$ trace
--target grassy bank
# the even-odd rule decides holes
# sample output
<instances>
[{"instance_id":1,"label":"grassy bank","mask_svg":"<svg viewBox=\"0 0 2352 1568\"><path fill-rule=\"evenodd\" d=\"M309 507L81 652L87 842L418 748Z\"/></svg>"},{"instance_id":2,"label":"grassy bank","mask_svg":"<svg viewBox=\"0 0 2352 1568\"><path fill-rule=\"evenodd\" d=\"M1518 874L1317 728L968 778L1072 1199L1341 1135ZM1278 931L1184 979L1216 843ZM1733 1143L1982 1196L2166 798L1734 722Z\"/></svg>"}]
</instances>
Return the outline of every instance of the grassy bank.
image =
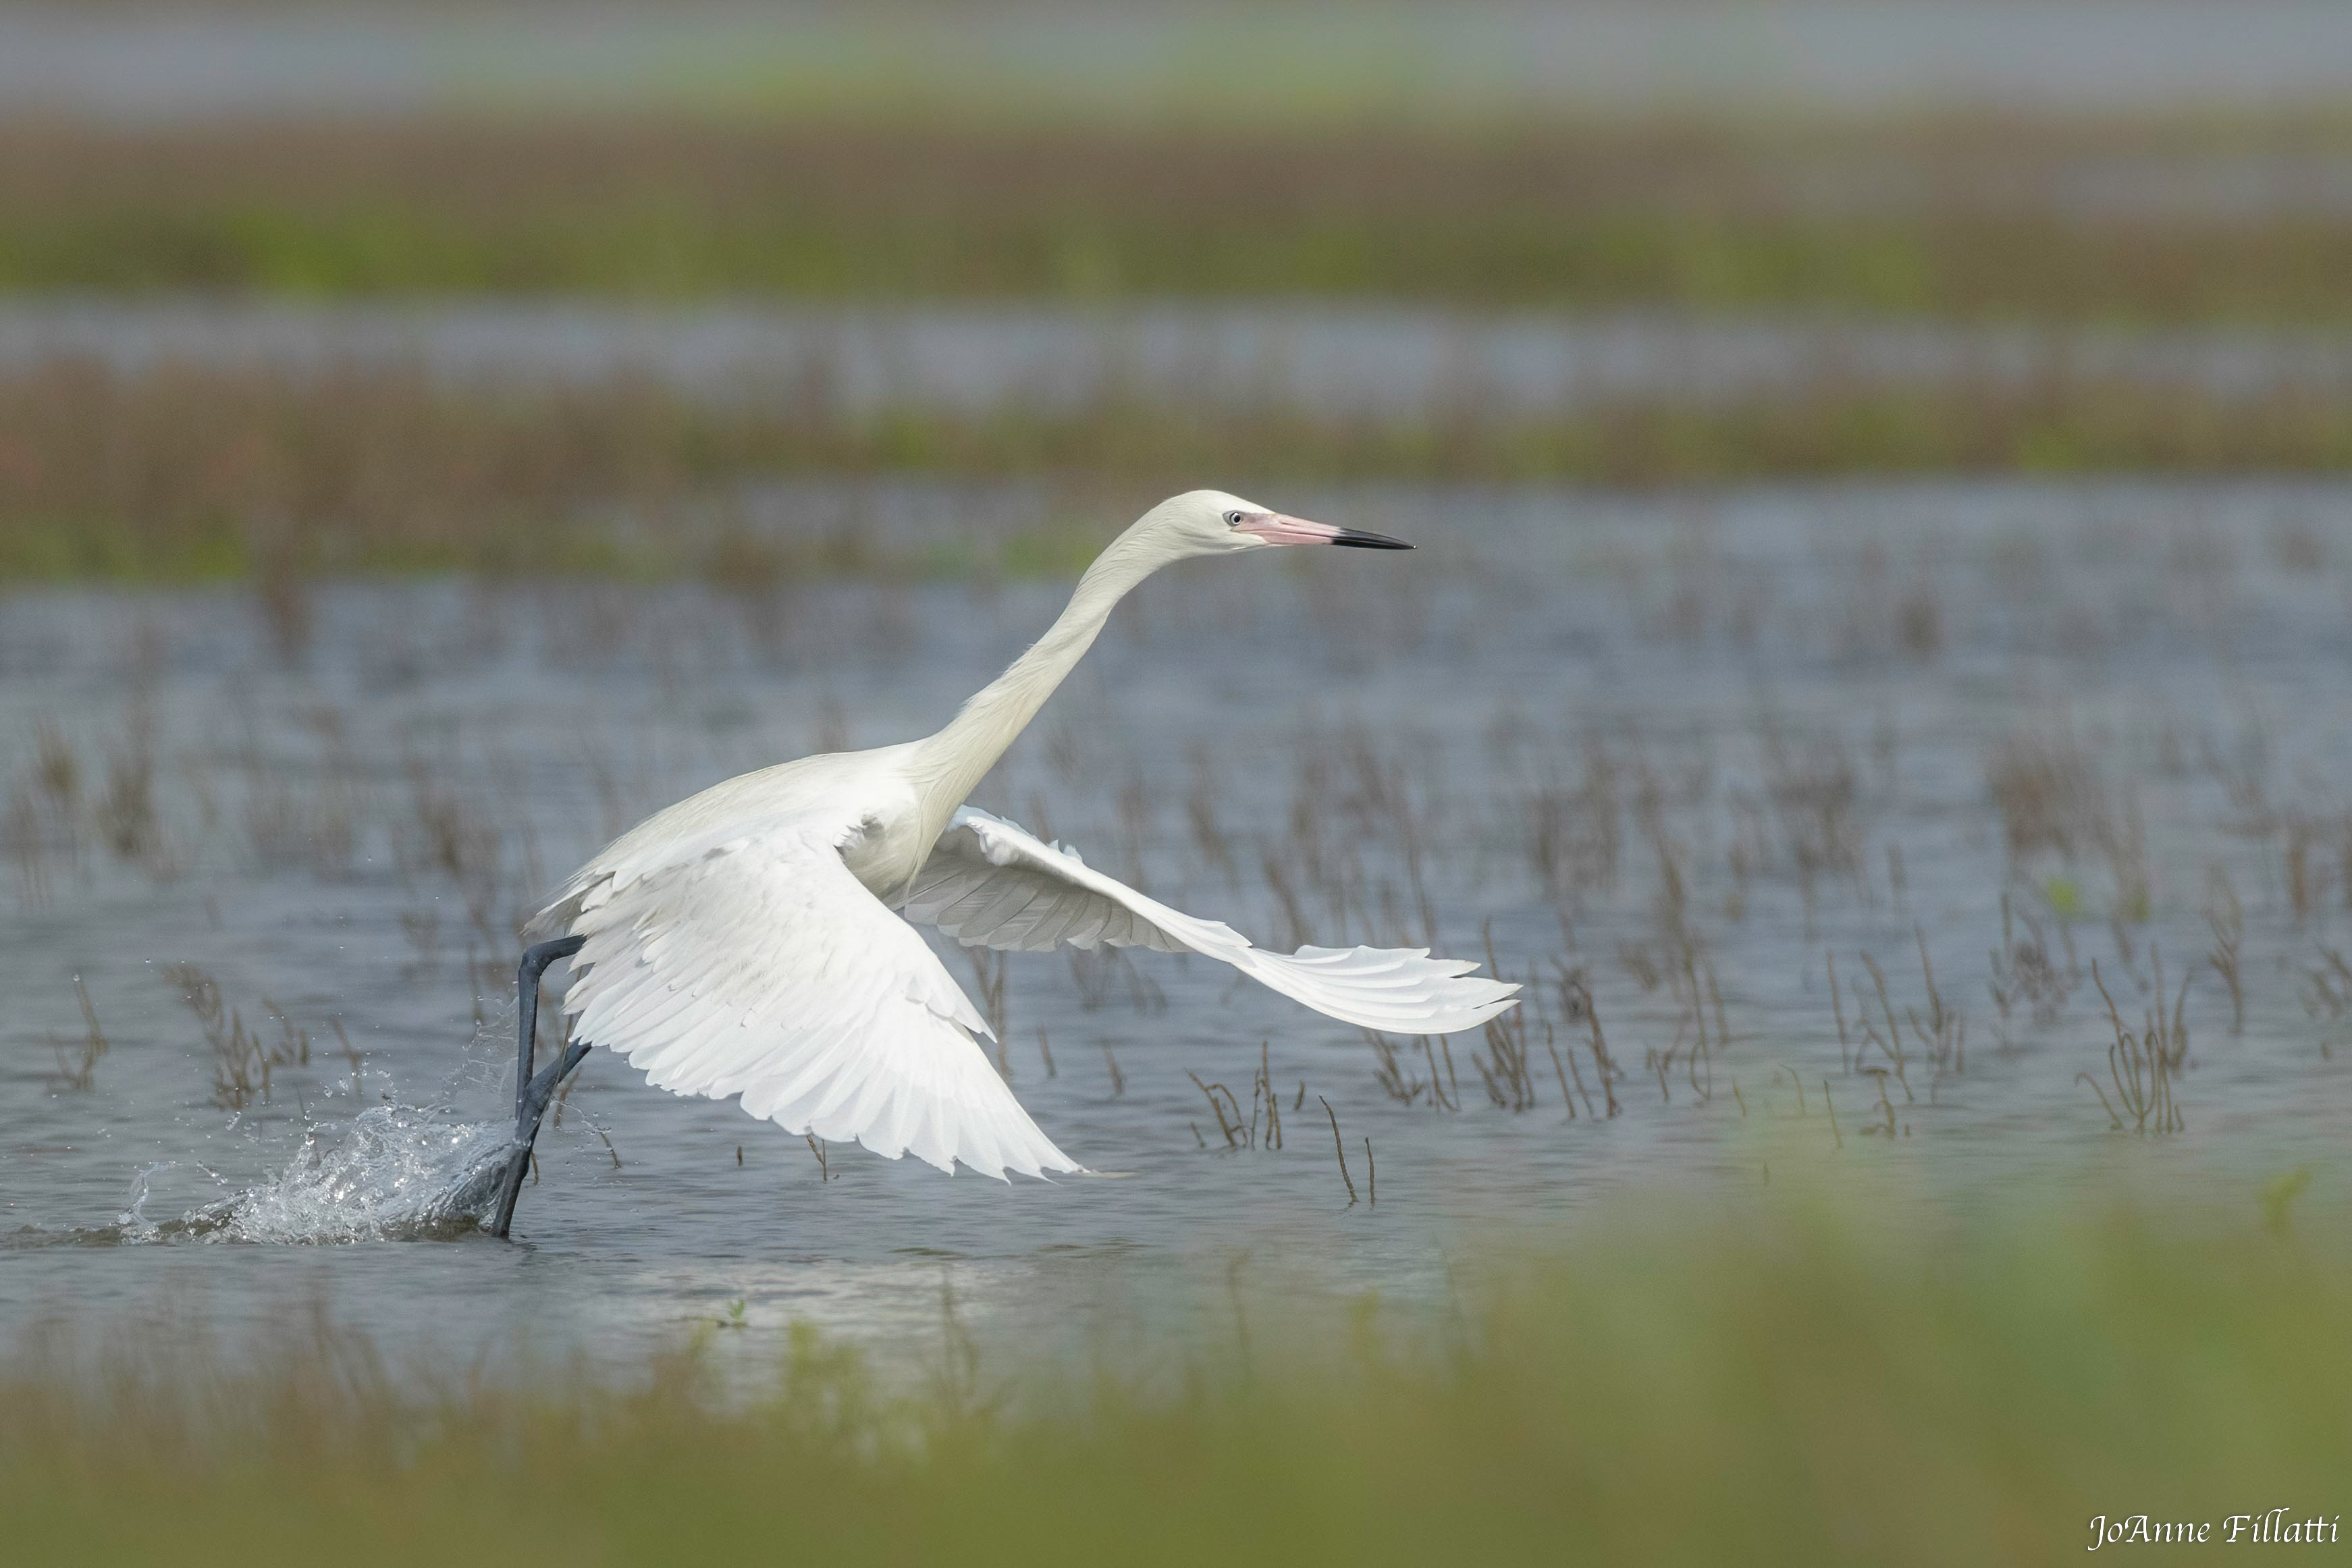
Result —
<instances>
[{"instance_id":1,"label":"grassy bank","mask_svg":"<svg viewBox=\"0 0 2352 1568\"><path fill-rule=\"evenodd\" d=\"M2298 182L2345 155L2341 126L2303 123L2107 125L1979 120L1821 127L1728 124L1549 127L1451 134L1426 131L704 123L624 119L563 121L328 122L147 130L19 122L0 128L0 290L274 291L318 296L572 291L664 299L750 293L828 298L1273 296L1412 298L1460 303L1752 309L1794 307L2039 319L2340 320L2352 311L2352 215L2291 201ZM2185 205L2086 204L2082 193L2120 182L2127 189L2248 186L2290 198Z\"/></svg>"},{"instance_id":2,"label":"grassy bank","mask_svg":"<svg viewBox=\"0 0 2352 1568\"><path fill-rule=\"evenodd\" d=\"M14 1549L28 1562L643 1563L838 1552L877 1562L1633 1562L1973 1564L2079 1559L2095 1514L2212 1522L2269 1508L2336 1517L2352 1449L2352 1269L2336 1224L2265 1228L2250 1197L2242 1224L2127 1217L1987 1225L1934 1237L1780 1208L1736 1219L1647 1215L1543 1256L1485 1257L1470 1306L1438 1322L1360 1300L1216 1326L1166 1367L1101 1368L1089 1377L987 1364L951 1329L928 1382L884 1384L846 1350L804 1335L793 1340L775 1381L710 1402L712 1364L680 1356L625 1394L557 1376L518 1394L446 1367L437 1378L386 1368L364 1345L326 1329L281 1338L262 1370L212 1369L186 1345L146 1345L85 1388L26 1354L0 1374L0 1501Z\"/></svg>"},{"instance_id":3,"label":"grassy bank","mask_svg":"<svg viewBox=\"0 0 2352 1568\"><path fill-rule=\"evenodd\" d=\"M130 374L62 361L0 377L0 578L205 578L277 573L468 569L774 580L819 572L918 575L992 563L894 556L873 539L746 525L730 494L745 481L798 474L1034 475L1135 493L1216 482L1247 490L1283 482L1391 478L1653 486L1842 475L2141 472L2179 475L2341 471L2352 465L2352 401L2340 392L2294 389L2241 397L2066 375L1886 388L1836 378L1710 404L1634 400L1531 417L1467 401L1388 421L1331 419L1289 406L1212 405L1112 395L1059 413L1012 404L980 413L909 405L861 413L826 394L822 376L770 398L700 402L630 376L556 387L456 387L408 371L351 369L316 374L178 367Z\"/></svg>"}]
</instances>

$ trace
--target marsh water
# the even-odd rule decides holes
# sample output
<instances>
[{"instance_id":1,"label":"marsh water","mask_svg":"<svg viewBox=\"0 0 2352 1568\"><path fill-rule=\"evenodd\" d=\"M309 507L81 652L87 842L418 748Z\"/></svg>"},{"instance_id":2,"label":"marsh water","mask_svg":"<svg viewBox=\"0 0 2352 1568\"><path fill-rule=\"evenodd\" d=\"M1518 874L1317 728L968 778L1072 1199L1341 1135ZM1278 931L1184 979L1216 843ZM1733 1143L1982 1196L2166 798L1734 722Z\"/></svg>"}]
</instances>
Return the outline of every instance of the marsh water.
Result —
<instances>
[{"instance_id":1,"label":"marsh water","mask_svg":"<svg viewBox=\"0 0 2352 1568\"><path fill-rule=\"evenodd\" d=\"M2343 676L2352 647L2352 486L2001 482L1783 487L1639 498L1560 491L1360 487L1259 499L1416 542L1413 555L1307 551L1179 569L1147 585L979 797L1162 898L1274 944L1428 941L1531 980L1521 1040L1377 1043L1196 959L1014 956L1002 976L1003 1065L1045 1130L1096 1176L1009 1185L804 1143L727 1104L672 1099L598 1051L542 1141L511 1245L484 1238L448 1200L498 1145L511 1080L513 920L595 845L649 809L752 765L925 732L1046 624L1067 581L1003 575L739 586L425 580L253 591L15 590L0 605L0 711L9 856L0 878L9 1005L0 1051L0 1324L132 1325L173 1314L262 1337L313 1302L386 1340L614 1358L738 1312L754 1327L803 1318L883 1343L935 1341L945 1301L979 1334L1061 1346L1145 1342L1225 1301L1237 1272L1441 1302L1480 1238L1560 1229L1608 1195L1643 1190L1723 1202L1775 1179L1826 1182L1896 1217L2051 1200L2082 1184L2206 1189L2257 1218L2262 1185L2302 1166L2338 1188L2352 1114L2352 788ZM762 490L752 511L799 525L987 545L1101 503L1035 487L866 482ZM2099 988L2178 1065L2151 1076L2117 1040ZM1227 1134L1203 1086L1223 1084L1249 1128ZM108 1046L91 1052L78 977Z\"/></svg>"},{"instance_id":2,"label":"marsh water","mask_svg":"<svg viewBox=\"0 0 2352 1568\"><path fill-rule=\"evenodd\" d=\"M2347 85L2347 21L2340 8L2313 0L2269 0L2224 11L2172 0L2076 0L2027 6L1993 0L1937 5L1821 0L1771 5L1490 3L1442 9L1015 4L933 9L707 3L663 7L607 4L555 17L545 5L510 4L457 10L364 4L300 14L23 7L0 15L0 107L144 119L556 105L937 102L975 99L996 107L1076 103L1115 115L1310 117L1363 104L1459 117L1467 102L1499 115L1553 104L1624 110L1828 108L1839 112L1989 105L2072 111L2334 100Z\"/></svg>"},{"instance_id":3,"label":"marsh water","mask_svg":"<svg viewBox=\"0 0 2352 1568\"><path fill-rule=\"evenodd\" d=\"M861 414L889 408L1057 413L1107 400L1153 398L1293 410L1322 417L1472 416L1569 411L1623 400L1731 401L1781 390L1948 384L2011 391L2054 380L2118 381L2229 396L2339 390L2352 380L2352 338L2339 331L2242 326L2054 328L1843 315L1705 316L1635 311L1593 314L1270 301L655 306L517 300L331 305L175 298L140 303L65 298L0 303L0 369L80 360L131 373L177 364L303 373L358 370L417 371L446 382L541 385L643 378L704 399L760 399Z\"/></svg>"}]
</instances>

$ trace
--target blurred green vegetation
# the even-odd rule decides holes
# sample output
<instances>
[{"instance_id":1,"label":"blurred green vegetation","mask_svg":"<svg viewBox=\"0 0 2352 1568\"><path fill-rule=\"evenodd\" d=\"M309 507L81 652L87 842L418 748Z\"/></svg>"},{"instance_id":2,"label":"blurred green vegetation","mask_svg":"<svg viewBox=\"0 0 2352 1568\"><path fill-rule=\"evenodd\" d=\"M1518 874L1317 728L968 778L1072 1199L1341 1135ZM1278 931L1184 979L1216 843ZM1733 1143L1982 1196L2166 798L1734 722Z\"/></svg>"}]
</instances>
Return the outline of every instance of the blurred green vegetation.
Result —
<instances>
[{"instance_id":1,"label":"blurred green vegetation","mask_svg":"<svg viewBox=\"0 0 2352 1568\"><path fill-rule=\"evenodd\" d=\"M452 569L664 577L698 573L757 586L811 577L1062 571L1084 561L1092 530L953 554L897 552L884 540L750 520L745 487L788 475L1030 476L1133 501L1208 482L1248 492L1278 483L1391 479L1657 486L1841 475L2340 472L2352 466L2352 395L2306 388L2237 396L2071 375L1891 387L1838 378L1713 402L1638 399L1532 417L1466 399L1376 421L1247 402L1220 405L1134 392L1063 408L843 407L814 380L769 395L701 401L639 377L523 386L445 383L419 371L353 367L314 372L170 366L133 372L55 361L0 378L0 579L207 578Z\"/></svg>"},{"instance_id":2,"label":"blurred green vegetation","mask_svg":"<svg viewBox=\"0 0 2352 1568\"><path fill-rule=\"evenodd\" d=\"M226 1362L194 1336L134 1347L78 1381L72 1353L37 1343L0 1372L0 1503L12 1552L25 1562L658 1563L842 1553L878 1562L1748 1563L1975 1565L2074 1558L2095 1514L2206 1521L2284 1505L2295 1519L2336 1509L2352 1448L2352 1261L2340 1216L2299 1214L2265 1226L2251 1194L2242 1213L2018 1215L1926 1230L1792 1202L1741 1204L1712 1216L1643 1208L1539 1252L1473 1249L1456 1262L1467 1305L1439 1314L1336 1297L1233 1303L1239 1316L1156 1365L992 1366L950 1318L929 1378L886 1380L843 1346L796 1330L772 1390L692 1352L628 1371L622 1390L564 1375L511 1388L463 1366L395 1368L330 1325L274 1336L259 1366Z\"/></svg>"},{"instance_id":3,"label":"blurred green vegetation","mask_svg":"<svg viewBox=\"0 0 2352 1568\"><path fill-rule=\"evenodd\" d=\"M2352 160L2352 121L2218 118L2106 122L1983 116L1877 122L1273 123L1215 126L938 118L906 103L892 116L853 120L536 116L134 126L23 120L0 124L0 292L200 293L331 298L493 293L666 298L751 294L820 298L1275 297L1549 307L1882 312L1948 319L2341 324L2352 312L2352 212L2301 197ZM2053 333L2038 372L1891 386L1842 374L1744 396L1623 398L1535 416L1467 394L1370 419L1258 402L1205 406L1174 388L1138 386L1076 406L844 408L814 363L804 384L698 400L624 374L581 384L450 385L413 369L107 368L61 360L0 369L0 578L193 578L454 569L711 576L761 584L816 574L1034 571L1066 548L895 557L886 546L738 526L743 486L789 474L1031 475L1128 489L1386 478L1656 486L1860 473L2337 473L2352 465L2352 390L2318 381L2225 392L2081 372Z\"/></svg>"},{"instance_id":4,"label":"blurred green vegetation","mask_svg":"<svg viewBox=\"0 0 2352 1568\"><path fill-rule=\"evenodd\" d=\"M483 119L124 129L35 122L0 128L0 290L232 291L331 297L447 292L576 293L668 299L745 293L831 298L1307 296L1585 308L1809 308L2047 319L2341 321L2352 313L2352 213L2263 202L2120 207L2083 198L2116 175L2272 189L2288 170L2344 159L2347 138L2336 125L2107 126L1970 120L1858 126L1626 125L1486 131L1150 129Z\"/></svg>"}]
</instances>

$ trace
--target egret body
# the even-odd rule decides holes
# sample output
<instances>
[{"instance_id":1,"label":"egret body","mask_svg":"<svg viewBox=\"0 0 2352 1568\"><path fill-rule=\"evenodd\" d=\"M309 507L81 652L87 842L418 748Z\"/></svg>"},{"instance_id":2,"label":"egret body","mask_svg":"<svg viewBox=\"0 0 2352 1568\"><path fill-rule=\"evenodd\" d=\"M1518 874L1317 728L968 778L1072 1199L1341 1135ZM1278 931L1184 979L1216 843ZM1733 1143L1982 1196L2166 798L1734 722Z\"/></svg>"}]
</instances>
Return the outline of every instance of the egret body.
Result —
<instances>
[{"instance_id":1,"label":"egret body","mask_svg":"<svg viewBox=\"0 0 2352 1568\"><path fill-rule=\"evenodd\" d=\"M803 758L729 779L660 811L597 852L529 924L536 943L521 963L516 1141L492 1228L506 1235L540 1119L556 1085L594 1043L609 1047L674 1093L739 1099L745 1112L799 1133L997 1176L1077 1170L1024 1112L977 1042L990 1029L908 920L929 924L962 943L1011 951L1130 945L1214 957L1323 1013L1368 1028L1415 1035L1466 1030L1511 1007L1516 986L1472 977L1474 962L1432 958L1425 950L1305 947L1289 956L1265 952L1225 925L1177 912L1086 865L1077 854L963 802L1087 651L1120 598L1156 570L1177 560L1308 544L1403 550L1399 540L1279 515L1228 494L1203 489L1160 503L1113 541L1082 576L1066 608L1039 640L930 737L879 748ZM567 1048L534 1075L534 1025L541 973L568 956Z\"/></svg>"}]
</instances>

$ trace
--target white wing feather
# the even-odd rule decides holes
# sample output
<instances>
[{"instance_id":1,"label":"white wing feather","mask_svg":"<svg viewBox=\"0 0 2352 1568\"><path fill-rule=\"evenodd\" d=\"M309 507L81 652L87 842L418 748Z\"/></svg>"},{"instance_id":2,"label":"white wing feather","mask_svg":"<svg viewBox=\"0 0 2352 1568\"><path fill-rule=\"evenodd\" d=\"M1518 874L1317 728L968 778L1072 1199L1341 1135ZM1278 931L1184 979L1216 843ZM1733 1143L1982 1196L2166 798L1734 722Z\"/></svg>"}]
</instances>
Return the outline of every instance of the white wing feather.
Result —
<instances>
[{"instance_id":1,"label":"white wing feather","mask_svg":"<svg viewBox=\"0 0 2352 1568\"><path fill-rule=\"evenodd\" d=\"M889 1158L908 1153L950 1172L957 1160L987 1176L1080 1169L1047 1139L1014 1099L973 1037L989 1030L921 937L858 883L837 849L854 826L812 812L724 827L595 869L604 874L567 890L568 929L584 937L565 1001L575 1038L609 1046L672 1092L721 1099L740 1095L744 1110L794 1133L857 1143Z\"/></svg>"},{"instance_id":2,"label":"white wing feather","mask_svg":"<svg viewBox=\"0 0 2352 1568\"><path fill-rule=\"evenodd\" d=\"M1064 943L1088 949L1101 943L1194 952L1222 961L1320 1012L1363 1027L1403 1034L1437 1034L1472 1028L1513 1006L1517 985L1468 977L1479 966L1472 961L1430 958L1428 950L1303 947L1289 956L1259 950L1228 925L1178 912L1087 866L1075 852L1042 841L1011 822L968 806L958 810L904 900L903 913L969 945L1019 951L1045 951Z\"/></svg>"}]
</instances>

